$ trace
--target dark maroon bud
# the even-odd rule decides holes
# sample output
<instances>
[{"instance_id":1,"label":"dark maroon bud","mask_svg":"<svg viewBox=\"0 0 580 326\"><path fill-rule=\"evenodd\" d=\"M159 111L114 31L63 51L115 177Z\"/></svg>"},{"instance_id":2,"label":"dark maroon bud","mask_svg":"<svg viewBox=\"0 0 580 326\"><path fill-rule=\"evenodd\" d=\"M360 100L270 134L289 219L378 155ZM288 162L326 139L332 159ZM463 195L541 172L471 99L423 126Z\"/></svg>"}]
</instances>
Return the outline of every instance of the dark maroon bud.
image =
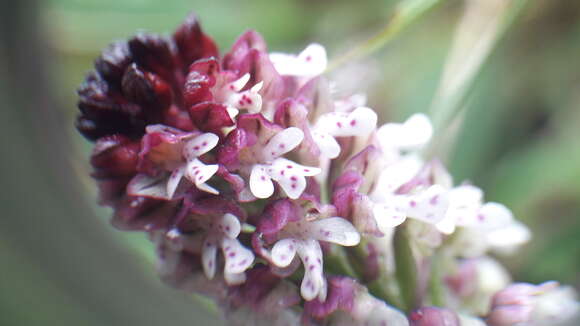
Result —
<instances>
[{"instance_id":1,"label":"dark maroon bud","mask_svg":"<svg viewBox=\"0 0 580 326\"><path fill-rule=\"evenodd\" d=\"M198 103L212 100L213 96L210 90L211 87L215 85L216 80L214 75L219 72L219 64L215 58L205 58L207 59L202 59L195 62L190 66L184 87L184 101L186 106L192 106Z\"/></svg>"},{"instance_id":2,"label":"dark maroon bud","mask_svg":"<svg viewBox=\"0 0 580 326\"><path fill-rule=\"evenodd\" d=\"M97 142L91 157L91 163L94 169L93 176L98 178L109 177L126 176L135 174L138 160L138 156L140 149L140 143L129 139L120 135L114 135L101 138Z\"/></svg>"},{"instance_id":3,"label":"dark maroon bud","mask_svg":"<svg viewBox=\"0 0 580 326\"><path fill-rule=\"evenodd\" d=\"M171 46L167 39L157 35L147 34L139 34L128 41L128 46L135 63L136 63L145 70L153 72L169 82L175 82L175 77L174 73L176 66L175 59L171 50Z\"/></svg>"},{"instance_id":4,"label":"dark maroon bud","mask_svg":"<svg viewBox=\"0 0 580 326\"><path fill-rule=\"evenodd\" d=\"M131 58L128 47L126 42L115 42L102 52L101 56L95 60L95 67L98 73L112 86L119 90L121 86L121 79L127 67L131 62Z\"/></svg>"},{"instance_id":5,"label":"dark maroon bud","mask_svg":"<svg viewBox=\"0 0 580 326\"><path fill-rule=\"evenodd\" d=\"M203 33L198 20L195 14L191 13L182 25L178 27L173 36L177 48L185 67L190 63L202 58L211 57L218 57L218 51L217 47L213 41Z\"/></svg>"},{"instance_id":6,"label":"dark maroon bud","mask_svg":"<svg viewBox=\"0 0 580 326\"><path fill-rule=\"evenodd\" d=\"M109 85L97 74L93 72L89 74L78 90L79 98L78 106L82 114L77 119L77 128L84 136L91 140L95 140L101 137L114 134L122 134L131 137L140 136L144 131L145 122L140 120L141 109L136 105L129 102L118 93L110 89Z\"/></svg>"},{"instance_id":7,"label":"dark maroon bud","mask_svg":"<svg viewBox=\"0 0 580 326\"><path fill-rule=\"evenodd\" d=\"M220 104L209 102L203 102L191 107L189 111L192 122L197 128L203 131L214 133L218 135L223 135L222 128L233 126L234 122L231 118L227 110L226 106Z\"/></svg>"},{"instance_id":8,"label":"dark maroon bud","mask_svg":"<svg viewBox=\"0 0 580 326\"><path fill-rule=\"evenodd\" d=\"M156 74L142 70L133 62L127 69L123 77L122 84L123 95L129 100L141 106L146 119L153 123L162 122L165 111L168 110L172 100L172 91L170 86Z\"/></svg>"}]
</instances>

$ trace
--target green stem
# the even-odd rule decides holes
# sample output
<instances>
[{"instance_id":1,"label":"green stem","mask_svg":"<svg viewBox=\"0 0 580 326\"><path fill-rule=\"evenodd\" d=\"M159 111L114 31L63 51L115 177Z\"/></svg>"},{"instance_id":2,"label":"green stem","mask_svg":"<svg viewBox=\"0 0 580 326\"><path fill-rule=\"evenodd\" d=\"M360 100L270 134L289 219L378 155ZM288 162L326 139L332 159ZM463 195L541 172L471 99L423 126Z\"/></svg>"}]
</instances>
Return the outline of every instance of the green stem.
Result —
<instances>
[{"instance_id":1,"label":"green stem","mask_svg":"<svg viewBox=\"0 0 580 326\"><path fill-rule=\"evenodd\" d=\"M360 45L347 52L343 55L330 62L326 72L333 70L347 62L364 57L379 49L395 38L399 33L414 22L419 17L437 4L443 2L443 0L407 0L399 3L392 17L385 27L375 35Z\"/></svg>"},{"instance_id":2,"label":"green stem","mask_svg":"<svg viewBox=\"0 0 580 326\"><path fill-rule=\"evenodd\" d=\"M417 268L406 227L403 225L398 227L395 232L394 239L395 260L396 270L395 275L397 280L400 292L400 296L402 301L402 309L408 312L415 308L416 304L417 276Z\"/></svg>"},{"instance_id":3,"label":"green stem","mask_svg":"<svg viewBox=\"0 0 580 326\"><path fill-rule=\"evenodd\" d=\"M328 271L334 274L340 275L344 275L349 276L356 279L360 279L360 277L350 263L349 259L345 251L345 248L337 246L333 246L330 254L325 257L326 261L325 266L328 266Z\"/></svg>"},{"instance_id":4,"label":"green stem","mask_svg":"<svg viewBox=\"0 0 580 326\"><path fill-rule=\"evenodd\" d=\"M445 307L445 301L444 290L442 280L443 275L444 259L443 253L439 249L431 258L431 269L429 283L429 298L432 305L440 307Z\"/></svg>"},{"instance_id":5,"label":"green stem","mask_svg":"<svg viewBox=\"0 0 580 326\"><path fill-rule=\"evenodd\" d=\"M383 300L390 305L395 307L401 310L405 310L405 307L398 292L396 288L396 284L391 280L384 276L382 276L377 279L371 283L367 284L367 288L372 295Z\"/></svg>"}]
</instances>

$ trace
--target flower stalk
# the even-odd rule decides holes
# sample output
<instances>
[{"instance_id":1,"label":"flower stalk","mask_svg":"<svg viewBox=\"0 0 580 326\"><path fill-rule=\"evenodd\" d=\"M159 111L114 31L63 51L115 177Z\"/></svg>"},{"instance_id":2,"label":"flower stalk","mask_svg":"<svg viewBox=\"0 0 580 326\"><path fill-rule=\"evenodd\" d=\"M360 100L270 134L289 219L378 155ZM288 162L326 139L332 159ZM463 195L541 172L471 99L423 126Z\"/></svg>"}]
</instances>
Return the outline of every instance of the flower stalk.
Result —
<instances>
[{"instance_id":1,"label":"flower stalk","mask_svg":"<svg viewBox=\"0 0 580 326\"><path fill-rule=\"evenodd\" d=\"M92 174L99 188L99 202L113 210L112 224L118 229L143 232L154 244L157 271L163 281L173 287L210 298L231 325L432 325L435 320L458 324L459 316L452 309L465 309L468 319L481 314L497 325L509 325L506 312L517 311L519 320L534 320L551 299L563 302L571 317L577 306L572 295L540 296L556 286L527 286L503 289L508 283L499 264L487 256L491 251L512 251L530 239L529 230L502 204L484 201L483 190L467 183L456 184L440 160L423 158L420 153L430 146L436 129L426 114L414 114L402 123L391 122L378 126L377 114L366 105L364 96L337 94L322 74L328 69L325 47L313 43L298 54L268 52L265 40L255 31L244 32L227 53L220 55L213 40L203 32L196 17L192 14L170 37L142 33L125 42L116 42L103 52L79 89L77 129L95 145L91 158ZM404 1L390 25L381 34L345 58L367 54L391 39L399 31L440 0ZM480 303L475 309L464 308L471 302ZM496 291L491 310L478 310L487 307Z\"/></svg>"}]
</instances>

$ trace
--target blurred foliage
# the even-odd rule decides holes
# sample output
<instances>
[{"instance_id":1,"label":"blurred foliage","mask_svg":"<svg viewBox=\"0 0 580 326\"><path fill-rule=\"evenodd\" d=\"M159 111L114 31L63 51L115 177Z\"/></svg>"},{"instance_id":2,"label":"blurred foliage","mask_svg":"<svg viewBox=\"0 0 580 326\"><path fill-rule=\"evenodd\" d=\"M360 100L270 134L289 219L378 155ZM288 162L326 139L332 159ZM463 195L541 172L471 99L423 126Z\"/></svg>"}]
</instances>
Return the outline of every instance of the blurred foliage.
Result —
<instances>
[{"instance_id":1,"label":"blurred foliage","mask_svg":"<svg viewBox=\"0 0 580 326\"><path fill-rule=\"evenodd\" d=\"M272 50L297 52L309 42L317 41L327 46L331 60L380 31L391 18L399 0L370 0L359 2L340 0L297 1L107 0L51 0L42 2L42 8L26 7L22 0L18 19L38 23L19 27L37 28L41 42L31 49L22 47L20 62L10 62L6 56L17 52L31 30L10 28L14 48L0 50L0 61L3 73L41 59L46 75L40 81L34 66L27 71L14 71L23 79L1 84L0 99L3 105L17 109L2 110L2 129L10 138L4 138L2 203L6 210L0 246L4 266L0 286L0 325L36 325L57 322L61 325L137 325L182 324L199 312L198 304L161 286L149 261L152 249L141 236L118 233L107 224L108 211L94 206L95 191L87 161L90 145L73 130L76 96L74 92L102 48L115 39L124 39L141 29L167 34L192 10L197 12L207 33L213 36L224 53L244 29L253 28L263 34ZM575 1L529 0L485 57L461 104L464 111L454 147L446 159L457 182L470 181L485 188L488 199L506 203L534 232L534 240L521 254L505 259L519 280L536 282L554 278L580 286L580 133L580 68L577 64L580 53L580 3ZM382 120L401 120L412 112L427 111L432 105L464 6L461 0L446 0L423 15L375 53L333 71L333 76L344 89L369 93L369 105L379 111ZM29 76L46 87L30 93ZM38 107L59 111L60 116L48 111L39 116ZM138 249L144 256L133 255Z\"/></svg>"}]
</instances>

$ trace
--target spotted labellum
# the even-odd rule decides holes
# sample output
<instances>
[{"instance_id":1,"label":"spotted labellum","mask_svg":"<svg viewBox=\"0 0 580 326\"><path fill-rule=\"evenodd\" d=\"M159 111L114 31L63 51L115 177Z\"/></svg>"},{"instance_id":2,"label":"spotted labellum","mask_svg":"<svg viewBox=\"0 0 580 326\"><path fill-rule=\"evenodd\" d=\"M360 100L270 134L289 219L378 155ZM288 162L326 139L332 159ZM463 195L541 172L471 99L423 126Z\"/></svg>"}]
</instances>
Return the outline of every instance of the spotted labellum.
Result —
<instances>
[{"instance_id":1,"label":"spotted labellum","mask_svg":"<svg viewBox=\"0 0 580 326\"><path fill-rule=\"evenodd\" d=\"M579 309L573 290L549 283L538 285L511 284L489 252L510 253L531 238L528 229L501 203L485 202L482 190L466 182L455 184L441 162L422 155L436 133L427 114L413 114L405 122L379 124L377 115L361 94L343 94L339 86L327 81L327 52L321 44L311 44L297 54L269 52L264 39L255 31L244 32L228 51L220 55L214 41L202 30L196 15L190 15L169 37L143 33L105 48L79 89L77 130L95 145L90 161L99 191L99 203L113 209L112 223L117 229L144 232L155 246L159 276L170 286L211 298L231 325L513 325L559 325L576 316Z\"/></svg>"}]
</instances>

